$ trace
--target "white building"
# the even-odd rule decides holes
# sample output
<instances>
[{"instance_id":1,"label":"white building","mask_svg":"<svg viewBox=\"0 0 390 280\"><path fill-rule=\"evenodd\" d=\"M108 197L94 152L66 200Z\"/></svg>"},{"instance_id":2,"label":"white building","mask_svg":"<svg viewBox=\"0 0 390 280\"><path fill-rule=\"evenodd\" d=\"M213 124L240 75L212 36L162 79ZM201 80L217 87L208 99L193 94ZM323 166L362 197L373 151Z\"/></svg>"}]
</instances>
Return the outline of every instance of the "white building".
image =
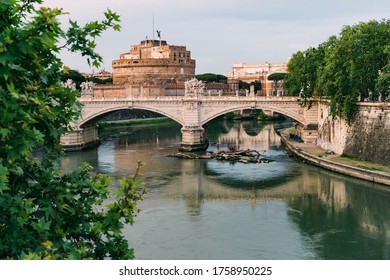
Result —
<instances>
[{"instance_id":1,"label":"white building","mask_svg":"<svg viewBox=\"0 0 390 280\"><path fill-rule=\"evenodd\" d=\"M229 81L241 81L249 83L255 81L260 81L262 85L262 89L260 92L261 95L283 95L283 88L282 83L276 84L272 81L268 81L268 75L275 73L287 73L287 63L272 64L267 62L263 64L247 64L242 62L238 62L233 64L232 68L232 72L226 73L225 74L228 78Z\"/></svg>"}]
</instances>

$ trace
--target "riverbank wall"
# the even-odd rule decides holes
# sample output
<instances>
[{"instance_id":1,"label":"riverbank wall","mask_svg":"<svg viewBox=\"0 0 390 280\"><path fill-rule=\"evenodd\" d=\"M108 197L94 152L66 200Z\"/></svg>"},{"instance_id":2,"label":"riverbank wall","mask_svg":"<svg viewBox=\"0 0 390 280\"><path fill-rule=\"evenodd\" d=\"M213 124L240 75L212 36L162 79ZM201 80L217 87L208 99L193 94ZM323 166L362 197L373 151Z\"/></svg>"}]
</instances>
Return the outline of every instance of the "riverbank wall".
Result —
<instances>
[{"instance_id":1,"label":"riverbank wall","mask_svg":"<svg viewBox=\"0 0 390 280\"><path fill-rule=\"evenodd\" d=\"M358 108L354 121L349 125L344 120L337 118L333 119L329 113L329 108L326 104L322 104L319 111L323 120L322 126L319 128L319 132L317 140L317 144L324 149L333 151L338 154L356 158L367 161L390 165L390 102L360 102Z\"/></svg>"},{"instance_id":2,"label":"riverbank wall","mask_svg":"<svg viewBox=\"0 0 390 280\"><path fill-rule=\"evenodd\" d=\"M279 131L281 138L282 142L288 150L298 157L307 162L315 165L335 172L365 180L390 186L390 173L386 172L365 169L342 163L336 162L336 158L340 156L336 155L327 155L325 150L318 146L313 143L299 143L289 138L289 129L284 129L286 130Z\"/></svg>"}]
</instances>

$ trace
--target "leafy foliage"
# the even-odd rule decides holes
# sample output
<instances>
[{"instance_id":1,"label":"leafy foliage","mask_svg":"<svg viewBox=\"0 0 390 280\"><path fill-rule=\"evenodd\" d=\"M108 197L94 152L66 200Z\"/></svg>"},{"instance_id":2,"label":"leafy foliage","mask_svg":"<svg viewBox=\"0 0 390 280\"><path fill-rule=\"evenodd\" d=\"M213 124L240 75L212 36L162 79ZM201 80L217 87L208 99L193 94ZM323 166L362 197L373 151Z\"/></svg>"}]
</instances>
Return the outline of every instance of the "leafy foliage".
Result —
<instances>
[{"instance_id":1,"label":"leafy foliage","mask_svg":"<svg viewBox=\"0 0 390 280\"><path fill-rule=\"evenodd\" d=\"M77 89L81 89L80 88L81 83L86 81L86 79L81 73L76 70L74 70L68 69L70 70L65 69L61 74L61 81L65 82L69 79L72 80L75 84Z\"/></svg>"},{"instance_id":2,"label":"leafy foliage","mask_svg":"<svg viewBox=\"0 0 390 280\"><path fill-rule=\"evenodd\" d=\"M94 82L96 84L112 84L113 80L113 78L109 78L103 79L95 77L89 77L88 80Z\"/></svg>"},{"instance_id":3,"label":"leafy foliage","mask_svg":"<svg viewBox=\"0 0 390 280\"><path fill-rule=\"evenodd\" d=\"M309 98L315 96L319 96L320 92L317 87L318 72L321 67L324 60L324 45L321 45L317 48L310 48L303 52L300 51L294 54L290 60L288 66L288 73L285 78L284 85L288 90L287 95L299 95L304 98Z\"/></svg>"},{"instance_id":4,"label":"leafy foliage","mask_svg":"<svg viewBox=\"0 0 390 280\"><path fill-rule=\"evenodd\" d=\"M258 80L248 83L240 80L239 83L239 89L243 89L250 90L250 86L253 85L254 85L254 91L255 93L260 90L262 89L262 85L260 81Z\"/></svg>"},{"instance_id":5,"label":"leafy foliage","mask_svg":"<svg viewBox=\"0 0 390 280\"><path fill-rule=\"evenodd\" d=\"M268 80L273 81L277 81L284 80L284 79L286 75L286 73L272 73L272 74L268 76Z\"/></svg>"},{"instance_id":6,"label":"leafy foliage","mask_svg":"<svg viewBox=\"0 0 390 280\"><path fill-rule=\"evenodd\" d=\"M78 92L61 86L61 77L64 67L57 55L62 47L80 53L96 66L101 62L101 58L95 51L94 39L108 28L118 29L119 16L109 10L105 14L105 19L101 22L91 22L82 27L71 21L71 27L66 32L62 30L58 19L63 13L61 9L51 9L38 6L44 1L38 0L12 0L0 2L0 195L0 259L7 259L75 259L132 258L133 254L122 234L122 230L125 224L131 224L137 211L136 203L142 196L138 168L135 177L121 181L115 199L108 203L110 178L94 173L89 165L82 165L78 171L63 175L55 166L61 151L59 144L59 137L71 128L70 123L78 118L80 113L80 105L77 100ZM59 45L60 40L67 43L63 46Z\"/></svg>"},{"instance_id":7,"label":"leafy foliage","mask_svg":"<svg viewBox=\"0 0 390 280\"><path fill-rule=\"evenodd\" d=\"M384 52L384 53L386 57L387 64L379 71L379 75L376 82L375 87L376 92L377 92L383 95L382 98L387 98L387 101L390 101L390 50L390 45L389 45L385 47Z\"/></svg>"},{"instance_id":8,"label":"leafy foliage","mask_svg":"<svg viewBox=\"0 0 390 280\"><path fill-rule=\"evenodd\" d=\"M204 74L200 74L196 75L196 79L201 80L199 81L203 81L206 83L214 82L223 83L227 83L227 77L223 75L210 73L206 73Z\"/></svg>"},{"instance_id":9,"label":"leafy foliage","mask_svg":"<svg viewBox=\"0 0 390 280\"><path fill-rule=\"evenodd\" d=\"M390 20L374 21L360 23L353 26L345 26L339 36L331 36L328 40L317 47L295 53L288 64L288 72L284 84L289 95L299 95L305 100L315 96L320 96L324 95L330 98L330 106L332 115L344 118L348 121L352 121L358 100L369 100L386 99L390 94L389 66L390 50Z\"/></svg>"},{"instance_id":10,"label":"leafy foliage","mask_svg":"<svg viewBox=\"0 0 390 280\"><path fill-rule=\"evenodd\" d=\"M75 84L77 89L81 89L80 88L81 83L87 81L87 80L95 83L96 84L112 84L112 78L102 79L95 77L89 77L87 78L82 75L79 71L75 70L68 69L64 69L64 70L61 74L61 81L65 82L69 79L73 81Z\"/></svg>"}]
</instances>

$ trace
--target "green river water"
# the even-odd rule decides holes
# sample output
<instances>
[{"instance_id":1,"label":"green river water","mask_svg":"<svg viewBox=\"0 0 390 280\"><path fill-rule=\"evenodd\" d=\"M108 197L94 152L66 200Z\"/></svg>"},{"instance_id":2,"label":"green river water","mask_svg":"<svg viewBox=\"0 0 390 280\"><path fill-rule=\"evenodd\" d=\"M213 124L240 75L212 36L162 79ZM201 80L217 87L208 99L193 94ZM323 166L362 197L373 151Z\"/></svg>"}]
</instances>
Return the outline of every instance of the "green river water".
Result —
<instances>
[{"instance_id":1,"label":"green river water","mask_svg":"<svg viewBox=\"0 0 390 280\"><path fill-rule=\"evenodd\" d=\"M62 157L61 169L72 170L85 161L94 166L97 171L119 178L132 175L137 161L143 161L144 185L148 192L138 206L142 209L133 226L126 227L126 235L138 259L274 259L390 259L390 188L344 176L309 165L289 156L285 151L275 130L290 123L260 123L256 121L245 121L239 122L216 120L208 124L206 131L211 143L209 150L233 147L240 149L256 149L274 162L255 164L232 163L213 160L186 160L168 157L171 153L176 152L180 143L180 126L175 124L156 126L143 126L107 129L100 134L102 142L99 147L85 151L69 153Z\"/></svg>"}]
</instances>

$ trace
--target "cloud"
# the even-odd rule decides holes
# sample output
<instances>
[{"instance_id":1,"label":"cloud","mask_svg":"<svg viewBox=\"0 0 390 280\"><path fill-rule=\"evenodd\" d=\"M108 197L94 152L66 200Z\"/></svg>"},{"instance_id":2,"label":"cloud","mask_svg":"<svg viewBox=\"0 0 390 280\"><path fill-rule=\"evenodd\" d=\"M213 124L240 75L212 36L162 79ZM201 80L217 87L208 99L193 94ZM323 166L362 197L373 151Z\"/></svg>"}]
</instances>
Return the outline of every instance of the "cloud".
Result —
<instances>
[{"instance_id":1,"label":"cloud","mask_svg":"<svg viewBox=\"0 0 390 280\"><path fill-rule=\"evenodd\" d=\"M247 63L276 62L285 62L295 52L324 42L329 36L338 34L343 26L373 19L389 18L390 2L387 0L332 0L324 1L302 0L239 0L199 0L195 1L169 0L160 1L154 0L113 0L109 1L99 0L70 0L64 1L48 0L44 2L51 6L61 6L70 13L69 17L77 19L81 23L99 18L108 7L121 15L122 25L122 33L110 31L105 33L98 41L98 49L105 59L104 69L111 70L111 61L118 58L120 54L128 51L131 45L137 44L146 37L153 38L153 14L154 16L155 29L162 30L162 36L169 44L184 45L192 52L192 57L197 60L197 73L211 72L222 73L230 71L232 63L236 61L243 61ZM67 57L65 61L69 66L87 71L92 70L87 68L84 60Z\"/></svg>"}]
</instances>

